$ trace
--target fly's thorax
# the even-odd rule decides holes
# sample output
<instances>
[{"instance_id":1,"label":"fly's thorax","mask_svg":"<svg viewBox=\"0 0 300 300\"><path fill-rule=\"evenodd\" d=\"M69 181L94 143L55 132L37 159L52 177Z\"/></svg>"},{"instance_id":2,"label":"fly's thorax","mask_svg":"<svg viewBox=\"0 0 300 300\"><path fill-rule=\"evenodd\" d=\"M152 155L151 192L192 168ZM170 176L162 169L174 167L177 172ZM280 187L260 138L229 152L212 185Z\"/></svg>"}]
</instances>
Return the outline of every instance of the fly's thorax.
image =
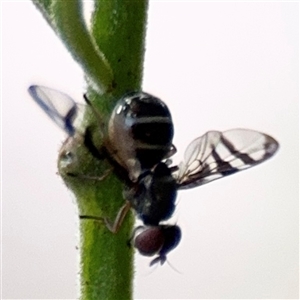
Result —
<instances>
[{"instance_id":1,"label":"fly's thorax","mask_svg":"<svg viewBox=\"0 0 300 300\"><path fill-rule=\"evenodd\" d=\"M138 216L143 222L145 224L151 226L157 226L162 221L170 218L175 209L175 204L177 193L177 188L176 181L173 177L170 170L167 165L163 163L159 163L151 172L147 172L147 175L140 177L137 183L132 186L127 192L126 198L131 204Z\"/></svg>"},{"instance_id":2,"label":"fly's thorax","mask_svg":"<svg viewBox=\"0 0 300 300\"><path fill-rule=\"evenodd\" d=\"M175 209L175 203L177 195L177 184L175 179L172 175L170 168L164 163L159 163L155 168L152 174L152 178L151 183L148 187L147 192L147 197L146 197L151 205L145 205L144 210L144 221L149 224L155 224L165 220L169 219L173 213Z\"/></svg>"}]
</instances>

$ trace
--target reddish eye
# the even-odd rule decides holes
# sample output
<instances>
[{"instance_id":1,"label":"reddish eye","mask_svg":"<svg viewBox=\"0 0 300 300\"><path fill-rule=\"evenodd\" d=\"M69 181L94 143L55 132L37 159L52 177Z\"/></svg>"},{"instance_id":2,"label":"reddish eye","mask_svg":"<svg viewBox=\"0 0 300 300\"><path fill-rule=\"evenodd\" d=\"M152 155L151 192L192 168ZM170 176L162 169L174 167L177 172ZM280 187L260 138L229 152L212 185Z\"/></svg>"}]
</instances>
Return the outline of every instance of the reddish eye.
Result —
<instances>
[{"instance_id":1,"label":"reddish eye","mask_svg":"<svg viewBox=\"0 0 300 300\"><path fill-rule=\"evenodd\" d=\"M148 228L137 235L134 240L134 247L143 255L148 256L152 256L158 253L161 249L164 244L164 239L165 241L164 235L160 227L150 227Z\"/></svg>"}]
</instances>

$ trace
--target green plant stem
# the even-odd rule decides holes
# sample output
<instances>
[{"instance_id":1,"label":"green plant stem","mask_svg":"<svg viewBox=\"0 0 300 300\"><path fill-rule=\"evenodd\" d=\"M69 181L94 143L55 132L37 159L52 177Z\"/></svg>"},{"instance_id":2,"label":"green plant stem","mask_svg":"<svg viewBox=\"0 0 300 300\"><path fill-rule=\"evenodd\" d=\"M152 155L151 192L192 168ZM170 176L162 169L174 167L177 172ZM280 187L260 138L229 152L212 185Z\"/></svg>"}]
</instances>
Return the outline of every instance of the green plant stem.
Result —
<instances>
[{"instance_id":1,"label":"green plant stem","mask_svg":"<svg viewBox=\"0 0 300 300\"><path fill-rule=\"evenodd\" d=\"M92 19L91 33L88 32L83 21L81 5L79 1L73 0L64 1L58 0L33 0L51 26L61 38L72 55L81 65L85 72L88 85L88 97L101 116L101 120L106 122L117 100L126 92L141 89L147 7L148 0L131 1L115 0L96 0L94 13ZM133 261L133 249L127 245L132 232L134 220L130 212L126 218L119 232L115 235L109 231L101 218L114 219L124 202L122 195L122 183L116 178L112 172L102 180L92 180L83 176L96 176L100 177L112 168L107 160L95 159L84 145L82 134L78 134L65 142L60 151L58 164L59 172L66 184L75 194L79 215L87 215L99 217L101 220L85 219L79 219L80 233L80 296L82 300L110 299L115 300L132 299ZM100 128L95 115L89 110L86 114L82 126L83 130L86 126L94 129L93 136L97 145L102 143L100 132L107 129ZM78 175L73 178L67 174L73 173Z\"/></svg>"},{"instance_id":2,"label":"green plant stem","mask_svg":"<svg viewBox=\"0 0 300 300\"><path fill-rule=\"evenodd\" d=\"M99 49L89 33L83 18L81 1L77 0L69 0L65 1L59 0L34 0L34 2L41 11L48 22L59 36L64 43L66 47L70 52L73 58L80 64L93 87L98 93L104 93L112 90L113 82L113 75L109 64L103 53Z\"/></svg>"}]
</instances>

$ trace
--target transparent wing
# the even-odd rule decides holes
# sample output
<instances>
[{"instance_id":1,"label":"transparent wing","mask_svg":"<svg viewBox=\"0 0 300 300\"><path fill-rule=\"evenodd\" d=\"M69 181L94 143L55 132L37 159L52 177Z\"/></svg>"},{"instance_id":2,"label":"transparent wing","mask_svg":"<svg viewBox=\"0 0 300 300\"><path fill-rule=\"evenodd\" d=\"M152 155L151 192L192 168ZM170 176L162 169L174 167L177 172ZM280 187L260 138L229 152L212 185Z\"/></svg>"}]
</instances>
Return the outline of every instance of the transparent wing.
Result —
<instances>
[{"instance_id":1,"label":"transparent wing","mask_svg":"<svg viewBox=\"0 0 300 300\"><path fill-rule=\"evenodd\" d=\"M77 106L73 99L67 95L58 91L44 86L33 85L28 88L29 93L35 101L46 113L56 124L70 135L74 135L75 129L73 123L77 113Z\"/></svg>"},{"instance_id":2,"label":"transparent wing","mask_svg":"<svg viewBox=\"0 0 300 300\"><path fill-rule=\"evenodd\" d=\"M196 187L205 184L209 182L251 167L263 162L274 155L279 146L278 142L270 136L259 132L246 129L234 129L223 132L210 131L190 143L185 152L184 159L178 166L178 170L174 175L177 179L179 189L184 189Z\"/></svg>"}]
</instances>

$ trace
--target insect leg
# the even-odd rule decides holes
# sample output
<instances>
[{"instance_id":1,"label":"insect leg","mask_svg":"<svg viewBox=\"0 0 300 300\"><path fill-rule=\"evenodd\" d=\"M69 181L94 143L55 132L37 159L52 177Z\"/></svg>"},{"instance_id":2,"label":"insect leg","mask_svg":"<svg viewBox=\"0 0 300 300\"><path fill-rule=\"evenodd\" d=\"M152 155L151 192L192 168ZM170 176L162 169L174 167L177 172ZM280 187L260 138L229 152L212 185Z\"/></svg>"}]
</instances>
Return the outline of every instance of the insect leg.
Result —
<instances>
[{"instance_id":1,"label":"insect leg","mask_svg":"<svg viewBox=\"0 0 300 300\"><path fill-rule=\"evenodd\" d=\"M84 144L85 146L92 155L96 158L102 160L106 158L106 156L103 150L103 149L97 147L93 141L92 133L92 129L91 126L90 126L85 129L84 138ZM101 132L100 133L101 135Z\"/></svg>"},{"instance_id":2,"label":"insect leg","mask_svg":"<svg viewBox=\"0 0 300 300\"><path fill-rule=\"evenodd\" d=\"M80 215L79 218L82 219L87 219L94 220L102 222L104 222L107 228L113 233L117 233L119 230L124 220L124 219L131 207L130 203L127 200L126 202L120 209L113 223L111 223L109 219L104 217L100 217L88 215Z\"/></svg>"},{"instance_id":3,"label":"insect leg","mask_svg":"<svg viewBox=\"0 0 300 300\"><path fill-rule=\"evenodd\" d=\"M95 108L91 102L88 98L86 94L83 95L84 99L89 106L92 110L97 119L99 127L102 129L101 132L101 138L103 138L103 134L105 126L105 124L101 115L97 109L95 109Z\"/></svg>"},{"instance_id":4,"label":"insect leg","mask_svg":"<svg viewBox=\"0 0 300 300\"><path fill-rule=\"evenodd\" d=\"M93 180L101 181L103 180L111 173L112 169L107 169L102 176L93 176L89 175L79 174L68 172L65 174L71 177L77 177L82 179Z\"/></svg>"},{"instance_id":5,"label":"insect leg","mask_svg":"<svg viewBox=\"0 0 300 300\"><path fill-rule=\"evenodd\" d=\"M103 218L106 225L109 230L113 233L117 233L119 230L127 214L131 207L131 205L129 201L126 201L125 203L120 209L113 223L107 218Z\"/></svg>"}]
</instances>

